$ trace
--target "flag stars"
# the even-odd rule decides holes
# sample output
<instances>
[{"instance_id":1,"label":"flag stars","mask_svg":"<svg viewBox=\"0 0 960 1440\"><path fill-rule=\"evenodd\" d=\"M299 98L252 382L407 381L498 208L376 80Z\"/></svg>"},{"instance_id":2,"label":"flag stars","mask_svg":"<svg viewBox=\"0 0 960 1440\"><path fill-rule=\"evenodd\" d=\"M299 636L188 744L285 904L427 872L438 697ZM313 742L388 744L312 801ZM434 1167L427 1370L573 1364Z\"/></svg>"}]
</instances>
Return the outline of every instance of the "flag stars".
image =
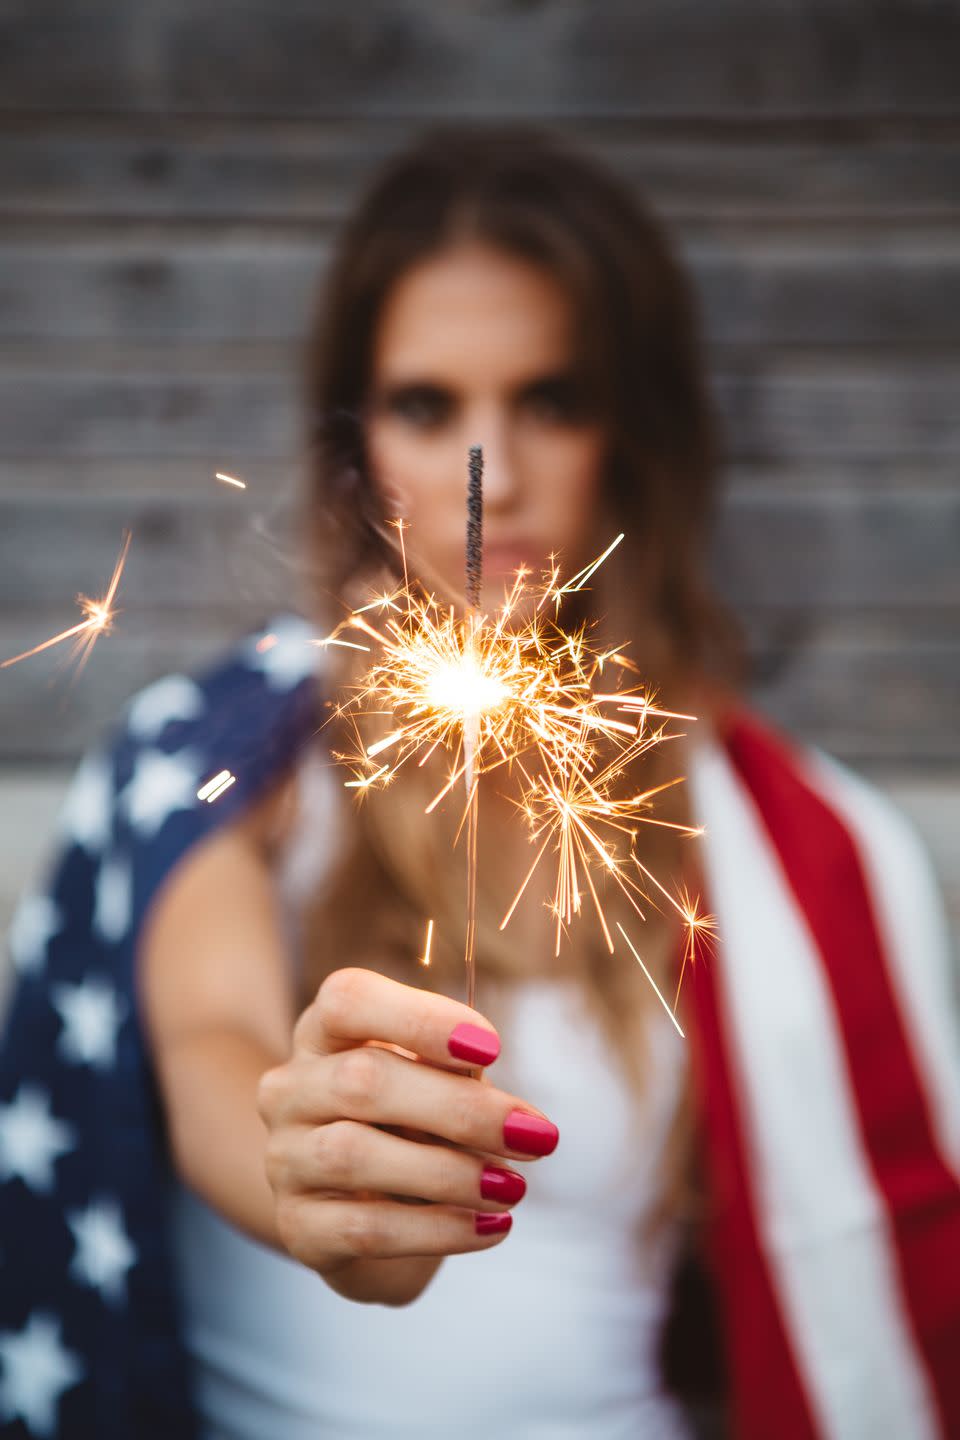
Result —
<instances>
[{"instance_id":1,"label":"flag stars","mask_svg":"<svg viewBox=\"0 0 960 1440\"><path fill-rule=\"evenodd\" d=\"M174 812L193 808L196 803L196 792L201 765L192 752L182 751L171 755L155 750L146 750L137 755L133 776L120 795L120 802L134 830L142 837L153 837Z\"/></svg>"},{"instance_id":2,"label":"flag stars","mask_svg":"<svg viewBox=\"0 0 960 1440\"><path fill-rule=\"evenodd\" d=\"M182 674L174 674L160 679L137 694L130 703L127 716L128 727L131 735L140 740L156 740L170 724L177 721L186 721L199 717L205 709L205 698L197 682Z\"/></svg>"},{"instance_id":3,"label":"flag stars","mask_svg":"<svg viewBox=\"0 0 960 1440\"><path fill-rule=\"evenodd\" d=\"M76 985L62 983L51 986L51 999L61 1018L64 1027L58 1042L58 1051L67 1062L85 1063L101 1070L109 1069L115 1063L117 1033L126 1013L126 1007L120 1002L112 985L100 977L88 977Z\"/></svg>"},{"instance_id":4,"label":"flag stars","mask_svg":"<svg viewBox=\"0 0 960 1440\"><path fill-rule=\"evenodd\" d=\"M42 969L50 940L63 928L63 917L57 904L48 895L34 895L24 898L16 909L9 933L9 947L14 966L20 974L36 974Z\"/></svg>"},{"instance_id":5,"label":"flag stars","mask_svg":"<svg viewBox=\"0 0 960 1440\"><path fill-rule=\"evenodd\" d=\"M126 1274L138 1257L124 1226L119 1205L112 1199L103 1197L90 1202L85 1210L68 1212L66 1218L76 1243L76 1251L70 1264L70 1274L79 1283L94 1287L108 1305L121 1306L126 1302Z\"/></svg>"},{"instance_id":6,"label":"flag stars","mask_svg":"<svg viewBox=\"0 0 960 1440\"><path fill-rule=\"evenodd\" d=\"M99 870L95 884L93 927L106 942L115 943L123 939L129 930L132 920L133 893L131 863L127 856L113 855L105 858Z\"/></svg>"},{"instance_id":7,"label":"flag stars","mask_svg":"<svg viewBox=\"0 0 960 1440\"><path fill-rule=\"evenodd\" d=\"M96 855L104 849L110 838L113 810L113 784L111 764L101 752L91 752L80 763L66 796L60 819L60 826L64 833L89 854Z\"/></svg>"},{"instance_id":8,"label":"flag stars","mask_svg":"<svg viewBox=\"0 0 960 1440\"><path fill-rule=\"evenodd\" d=\"M49 1094L34 1083L22 1082L12 1103L0 1104L0 1182L18 1177L31 1188L42 1193L52 1192L54 1184L54 1163L61 1156L74 1149L77 1142L75 1128L51 1115Z\"/></svg>"},{"instance_id":9,"label":"flag stars","mask_svg":"<svg viewBox=\"0 0 960 1440\"><path fill-rule=\"evenodd\" d=\"M288 617L263 634L248 641L244 651L247 669L263 674L269 689L282 691L292 689L301 682L317 673L320 656L310 626L304 621Z\"/></svg>"},{"instance_id":10,"label":"flag stars","mask_svg":"<svg viewBox=\"0 0 960 1440\"><path fill-rule=\"evenodd\" d=\"M4 1424L22 1420L31 1435L46 1440L56 1435L58 1406L62 1393L85 1377L85 1368L79 1357L63 1345L59 1320L52 1314L38 1311L31 1315L26 1326L20 1332L0 1331L0 1360L2 1364L0 1383L0 1419Z\"/></svg>"}]
</instances>

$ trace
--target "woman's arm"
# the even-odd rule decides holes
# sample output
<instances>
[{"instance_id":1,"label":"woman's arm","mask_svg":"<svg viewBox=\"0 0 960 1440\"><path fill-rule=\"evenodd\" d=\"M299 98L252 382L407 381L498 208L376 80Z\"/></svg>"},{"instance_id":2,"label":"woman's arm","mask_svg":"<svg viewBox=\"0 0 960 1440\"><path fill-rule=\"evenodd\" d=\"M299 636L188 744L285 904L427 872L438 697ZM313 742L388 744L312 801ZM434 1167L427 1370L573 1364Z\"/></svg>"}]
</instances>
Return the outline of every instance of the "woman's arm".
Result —
<instances>
[{"instance_id":1,"label":"woman's arm","mask_svg":"<svg viewBox=\"0 0 960 1440\"><path fill-rule=\"evenodd\" d=\"M274 1197L264 1169L267 1132L256 1105L260 1076L289 1058L298 1002L283 939L264 835L263 809L196 845L171 874L150 910L138 953L140 1005L163 1100L174 1164L183 1181L235 1226L259 1242L287 1254L276 1228ZM347 1298L390 1304L410 1303L428 1284L443 1257L356 1261L325 1280Z\"/></svg>"},{"instance_id":2,"label":"woman's arm","mask_svg":"<svg viewBox=\"0 0 960 1440\"><path fill-rule=\"evenodd\" d=\"M286 1058L295 1017L295 999L282 942L271 877L252 822L248 820L222 829L193 848L171 874L150 910L140 944L137 977L142 1011L165 1108L171 1150L176 1168L185 1182L240 1229L265 1244L280 1247L273 1219L272 1195L263 1168L264 1130L256 1109L256 1091L261 1073Z\"/></svg>"}]
</instances>

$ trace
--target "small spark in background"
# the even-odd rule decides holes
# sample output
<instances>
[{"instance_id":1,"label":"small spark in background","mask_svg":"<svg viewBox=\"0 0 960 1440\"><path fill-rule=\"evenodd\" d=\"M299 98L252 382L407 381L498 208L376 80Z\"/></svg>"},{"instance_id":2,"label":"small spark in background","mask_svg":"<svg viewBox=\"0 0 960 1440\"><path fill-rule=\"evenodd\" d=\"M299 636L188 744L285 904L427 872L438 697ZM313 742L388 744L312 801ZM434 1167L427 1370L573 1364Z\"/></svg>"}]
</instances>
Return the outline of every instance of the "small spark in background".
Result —
<instances>
[{"instance_id":1,"label":"small spark in background","mask_svg":"<svg viewBox=\"0 0 960 1440\"><path fill-rule=\"evenodd\" d=\"M215 478L223 483L244 490L248 487L245 482L235 477L223 472L215 472Z\"/></svg>"},{"instance_id":2,"label":"small spark in background","mask_svg":"<svg viewBox=\"0 0 960 1440\"><path fill-rule=\"evenodd\" d=\"M432 918L428 920L425 939L424 950L420 963L426 966L430 966L430 959L432 944L434 925L434 921Z\"/></svg>"},{"instance_id":3,"label":"small spark in background","mask_svg":"<svg viewBox=\"0 0 960 1440\"><path fill-rule=\"evenodd\" d=\"M686 1038L673 1011L664 997L626 931L618 920L617 926L632 953L639 964L664 1009L682 1038Z\"/></svg>"},{"instance_id":4,"label":"small spark in background","mask_svg":"<svg viewBox=\"0 0 960 1440\"><path fill-rule=\"evenodd\" d=\"M77 596L77 603L83 616L81 621L35 646L1 662L0 669L6 668L27 659L67 640L74 639L74 656L79 655L78 672L84 667L98 636L109 632L112 628L116 613L113 604L119 586L132 536L131 532L127 531L105 595L97 601L82 594Z\"/></svg>"},{"instance_id":5,"label":"small spark in background","mask_svg":"<svg viewBox=\"0 0 960 1440\"><path fill-rule=\"evenodd\" d=\"M367 789L376 781L386 775L390 769L390 765L385 765L371 774L365 776L358 774L353 780L344 782L344 788L353 788L363 790Z\"/></svg>"},{"instance_id":6,"label":"small spark in background","mask_svg":"<svg viewBox=\"0 0 960 1440\"><path fill-rule=\"evenodd\" d=\"M204 784L197 792L197 798L211 804L236 782L236 777L228 769L224 769Z\"/></svg>"}]
</instances>

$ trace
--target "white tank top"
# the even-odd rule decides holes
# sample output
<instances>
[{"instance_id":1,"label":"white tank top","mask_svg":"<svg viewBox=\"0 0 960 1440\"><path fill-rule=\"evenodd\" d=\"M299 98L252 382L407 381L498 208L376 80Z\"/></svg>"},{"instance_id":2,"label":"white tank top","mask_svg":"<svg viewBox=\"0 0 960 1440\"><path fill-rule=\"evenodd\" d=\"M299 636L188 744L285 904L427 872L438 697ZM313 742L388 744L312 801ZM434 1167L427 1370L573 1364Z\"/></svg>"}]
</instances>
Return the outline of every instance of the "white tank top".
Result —
<instances>
[{"instance_id":1,"label":"white tank top","mask_svg":"<svg viewBox=\"0 0 960 1440\"><path fill-rule=\"evenodd\" d=\"M508 1237L489 1251L448 1256L423 1294L405 1308L356 1303L339 1296L308 1268L245 1236L183 1185L176 1187L174 1236L184 1307L185 1342L192 1359L203 1440L421 1440L425 1437L609 1440L678 1440L692 1434L677 1406L660 1392L656 1355L677 1236L668 1226L639 1255L633 1233L637 1218L649 1210L675 1103L686 1049L665 1016L653 1026L651 1074L658 1078L644 1111L645 1137L630 1146L631 1102L620 1069L610 1063L603 1034L578 1003L576 982L563 976L512 982L513 1005L490 1081L542 1109L559 1127L560 1141L554 1154L519 1168L528 1183ZM296 845L283 879L290 907L323 858ZM301 794L325 785L322 774L304 766Z\"/></svg>"}]
</instances>

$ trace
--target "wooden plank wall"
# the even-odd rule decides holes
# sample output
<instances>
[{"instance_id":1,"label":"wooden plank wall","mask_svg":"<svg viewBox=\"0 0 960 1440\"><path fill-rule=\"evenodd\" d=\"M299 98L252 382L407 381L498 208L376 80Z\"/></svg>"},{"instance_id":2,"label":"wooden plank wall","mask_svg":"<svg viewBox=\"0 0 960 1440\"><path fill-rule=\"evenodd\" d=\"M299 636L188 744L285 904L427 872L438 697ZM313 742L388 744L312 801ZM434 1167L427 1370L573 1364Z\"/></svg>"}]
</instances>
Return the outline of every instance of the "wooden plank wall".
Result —
<instances>
[{"instance_id":1,"label":"wooden plank wall","mask_svg":"<svg viewBox=\"0 0 960 1440\"><path fill-rule=\"evenodd\" d=\"M348 7L329 0L96 0L6 3L0 9L0 657L66 624L76 591L94 592L109 573L124 525L134 529L120 626L71 685L55 656L15 667L0 675L0 764L64 762L79 753L136 687L174 666L190 665L295 593L296 563L287 525L298 471L293 357L313 288L342 215L381 159L428 119L528 116L574 136L644 189L670 223L694 271L703 303L717 400L728 425L727 491L716 548L716 571L750 631L757 699L772 715L854 763L932 777L957 775L960 758L960 486L960 8L930 0L735 0L719 7L706 0L447 0L370 0ZM243 473L251 488L244 498L211 481L218 467Z\"/></svg>"}]
</instances>

